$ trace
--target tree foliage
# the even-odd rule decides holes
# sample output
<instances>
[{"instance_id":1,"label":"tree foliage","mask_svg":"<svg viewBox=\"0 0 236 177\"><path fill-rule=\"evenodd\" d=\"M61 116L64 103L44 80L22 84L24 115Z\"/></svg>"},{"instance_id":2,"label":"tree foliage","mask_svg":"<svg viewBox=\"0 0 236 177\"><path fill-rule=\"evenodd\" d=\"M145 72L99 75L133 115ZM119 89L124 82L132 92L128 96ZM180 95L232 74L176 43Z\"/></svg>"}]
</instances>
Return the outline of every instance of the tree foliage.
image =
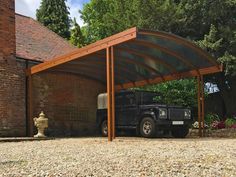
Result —
<instances>
[{"instance_id":1,"label":"tree foliage","mask_svg":"<svg viewBox=\"0 0 236 177\"><path fill-rule=\"evenodd\" d=\"M80 10L81 16L85 23L84 32L86 40L86 43L91 43L98 40L106 37L121 31L130 27L135 26L137 20L137 16L135 10L136 0L128 0L130 1L122 0L91 0L90 3L84 5L84 6L81 12Z\"/></svg>"},{"instance_id":2,"label":"tree foliage","mask_svg":"<svg viewBox=\"0 0 236 177\"><path fill-rule=\"evenodd\" d=\"M78 23L77 24L75 17L73 21L73 26L71 30L70 42L74 45L80 48L80 47L84 46L84 37L82 33L81 29Z\"/></svg>"},{"instance_id":3,"label":"tree foliage","mask_svg":"<svg viewBox=\"0 0 236 177\"><path fill-rule=\"evenodd\" d=\"M156 99L160 102L171 105L176 105L190 107L192 108L197 106L196 92L197 88L197 84L195 79L180 79L182 80L175 81L171 81L161 84L151 85L139 88L136 89L140 90L138 89L143 90L154 91L160 93L161 97Z\"/></svg>"},{"instance_id":4,"label":"tree foliage","mask_svg":"<svg viewBox=\"0 0 236 177\"><path fill-rule=\"evenodd\" d=\"M66 5L66 0L42 0L39 9L37 9L36 16L38 21L42 23L45 26L59 35L64 38L69 39L70 35L70 23L71 21L69 17L69 10L67 6Z\"/></svg>"},{"instance_id":5,"label":"tree foliage","mask_svg":"<svg viewBox=\"0 0 236 177\"><path fill-rule=\"evenodd\" d=\"M223 42L224 39L219 35L216 33L219 33L215 26L213 25L212 24L209 32L210 33L205 35L203 40L200 40L196 42L200 47L204 49L210 53L215 57L222 63L225 64L225 74L235 76L236 74L236 58L234 53L236 52L232 51L230 44L227 49L224 49ZM235 43L236 37L234 36L230 42L231 44L234 43ZM222 49L226 51L225 52L221 51ZM234 35L236 35L236 30L235 33Z\"/></svg>"}]
</instances>

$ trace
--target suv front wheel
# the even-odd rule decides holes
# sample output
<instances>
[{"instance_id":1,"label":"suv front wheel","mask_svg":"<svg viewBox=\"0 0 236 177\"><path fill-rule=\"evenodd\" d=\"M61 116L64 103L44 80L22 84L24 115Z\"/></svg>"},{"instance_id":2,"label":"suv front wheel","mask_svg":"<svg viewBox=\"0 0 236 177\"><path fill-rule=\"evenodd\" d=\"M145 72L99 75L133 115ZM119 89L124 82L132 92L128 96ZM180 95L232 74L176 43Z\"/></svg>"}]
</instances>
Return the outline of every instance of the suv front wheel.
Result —
<instances>
[{"instance_id":1,"label":"suv front wheel","mask_svg":"<svg viewBox=\"0 0 236 177\"><path fill-rule=\"evenodd\" d=\"M149 138L154 136L155 134L155 123L153 119L149 117L144 117L146 118L143 118L140 124L140 134L144 137Z\"/></svg>"}]
</instances>

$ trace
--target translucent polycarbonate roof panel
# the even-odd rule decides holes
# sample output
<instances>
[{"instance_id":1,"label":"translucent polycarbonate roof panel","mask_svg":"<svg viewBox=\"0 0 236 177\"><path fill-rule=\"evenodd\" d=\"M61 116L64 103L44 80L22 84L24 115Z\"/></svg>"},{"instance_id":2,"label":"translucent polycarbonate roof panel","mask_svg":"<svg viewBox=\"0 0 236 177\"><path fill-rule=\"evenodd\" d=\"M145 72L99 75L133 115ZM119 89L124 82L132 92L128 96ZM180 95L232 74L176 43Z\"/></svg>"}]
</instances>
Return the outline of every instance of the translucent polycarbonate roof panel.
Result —
<instances>
[{"instance_id":1,"label":"translucent polycarbonate roof panel","mask_svg":"<svg viewBox=\"0 0 236 177\"><path fill-rule=\"evenodd\" d=\"M216 64L216 61L212 61L214 60L211 56L191 42L186 39L180 37L169 33L162 32L144 31L140 30L137 37L137 42L138 40L141 44L142 41L145 46L145 43L150 43L154 45L155 45L161 49L166 49L170 51L170 53L174 53L182 58L186 61L191 64L197 68L208 67L212 65L213 63ZM170 60L167 56L166 60ZM173 65L175 64L171 62Z\"/></svg>"},{"instance_id":2,"label":"translucent polycarbonate roof panel","mask_svg":"<svg viewBox=\"0 0 236 177\"><path fill-rule=\"evenodd\" d=\"M63 72L68 72L86 77L106 84L107 74L107 67L106 63L107 59L107 55L106 51L113 49L114 65L114 71L115 85L119 88L127 88L149 84L163 82L169 80L173 80L186 77L190 77L223 71L221 65L211 56L192 42L187 39L165 32L144 30L135 28L132 28L91 44L66 55L52 59L51 61L40 64L31 68L30 73L33 74L45 70L57 70ZM112 59L111 51L109 58Z\"/></svg>"},{"instance_id":3,"label":"translucent polycarbonate roof panel","mask_svg":"<svg viewBox=\"0 0 236 177\"><path fill-rule=\"evenodd\" d=\"M122 57L127 59L125 60L130 60L139 65L142 66L142 64L152 68L158 72L161 73L168 74L170 73L167 66L161 64L153 57L149 54L146 54L142 51L144 50L137 50L131 49L133 48L128 45L127 44L124 48L124 45L119 45L119 46L114 48L116 52L116 54L122 58ZM118 56L117 58L119 58Z\"/></svg>"},{"instance_id":4,"label":"translucent polycarbonate roof panel","mask_svg":"<svg viewBox=\"0 0 236 177\"><path fill-rule=\"evenodd\" d=\"M135 43L135 41L133 42L127 43L122 45L122 46L127 47L132 51L138 52L139 53L143 56L145 56L144 59L153 61L155 64L155 68L162 66L162 69L159 71L164 74L169 74L178 71L187 71L189 66L182 62L179 62L179 59L175 57L156 48L151 48L147 46L143 46L139 44Z\"/></svg>"}]
</instances>

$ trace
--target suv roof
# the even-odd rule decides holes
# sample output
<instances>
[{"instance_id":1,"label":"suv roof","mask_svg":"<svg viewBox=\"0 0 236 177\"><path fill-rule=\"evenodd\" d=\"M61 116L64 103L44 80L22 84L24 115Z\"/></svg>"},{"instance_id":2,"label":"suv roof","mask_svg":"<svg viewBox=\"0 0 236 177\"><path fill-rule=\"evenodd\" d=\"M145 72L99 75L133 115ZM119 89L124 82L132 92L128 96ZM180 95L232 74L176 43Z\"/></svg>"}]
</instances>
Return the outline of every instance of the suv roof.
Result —
<instances>
[{"instance_id":1,"label":"suv roof","mask_svg":"<svg viewBox=\"0 0 236 177\"><path fill-rule=\"evenodd\" d=\"M154 93L159 93L154 91L140 90L122 90L120 91L119 92L119 93L123 93L136 92L141 92Z\"/></svg>"},{"instance_id":2,"label":"suv roof","mask_svg":"<svg viewBox=\"0 0 236 177\"><path fill-rule=\"evenodd\" d=\"M97 108L100 109L106 109L107 107L107 93L100 93L97 98ZM155 93L155 94L159 92L150 91L138 90L122 90L118 92L118 94L122 94L121 95L125 93Z\"/></svg>"}]
</instances>

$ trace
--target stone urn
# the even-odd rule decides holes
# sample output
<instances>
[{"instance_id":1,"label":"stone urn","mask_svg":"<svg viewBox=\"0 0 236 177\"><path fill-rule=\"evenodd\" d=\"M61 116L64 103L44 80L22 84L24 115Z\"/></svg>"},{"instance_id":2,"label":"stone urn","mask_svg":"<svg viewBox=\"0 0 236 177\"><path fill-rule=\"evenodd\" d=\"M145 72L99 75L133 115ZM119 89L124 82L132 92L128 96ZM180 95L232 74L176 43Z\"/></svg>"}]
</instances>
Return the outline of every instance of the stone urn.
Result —
<instances>
[{"instance_id":1,"label":"stone urn","mask_svg":"<svg viewBox=\"0 0 236 177\"><path fill-rule=\"evenodd\" d=\"M39 137L37 138L46 137L44 134L44 131L47 127L48 129L48 118L45 118L45 113L44 115L43 110L39 115L39 117L34 118L34 123L37 128L38 132L35 136L34 134L34 137Z\"/></svg>"}]
</instances>

